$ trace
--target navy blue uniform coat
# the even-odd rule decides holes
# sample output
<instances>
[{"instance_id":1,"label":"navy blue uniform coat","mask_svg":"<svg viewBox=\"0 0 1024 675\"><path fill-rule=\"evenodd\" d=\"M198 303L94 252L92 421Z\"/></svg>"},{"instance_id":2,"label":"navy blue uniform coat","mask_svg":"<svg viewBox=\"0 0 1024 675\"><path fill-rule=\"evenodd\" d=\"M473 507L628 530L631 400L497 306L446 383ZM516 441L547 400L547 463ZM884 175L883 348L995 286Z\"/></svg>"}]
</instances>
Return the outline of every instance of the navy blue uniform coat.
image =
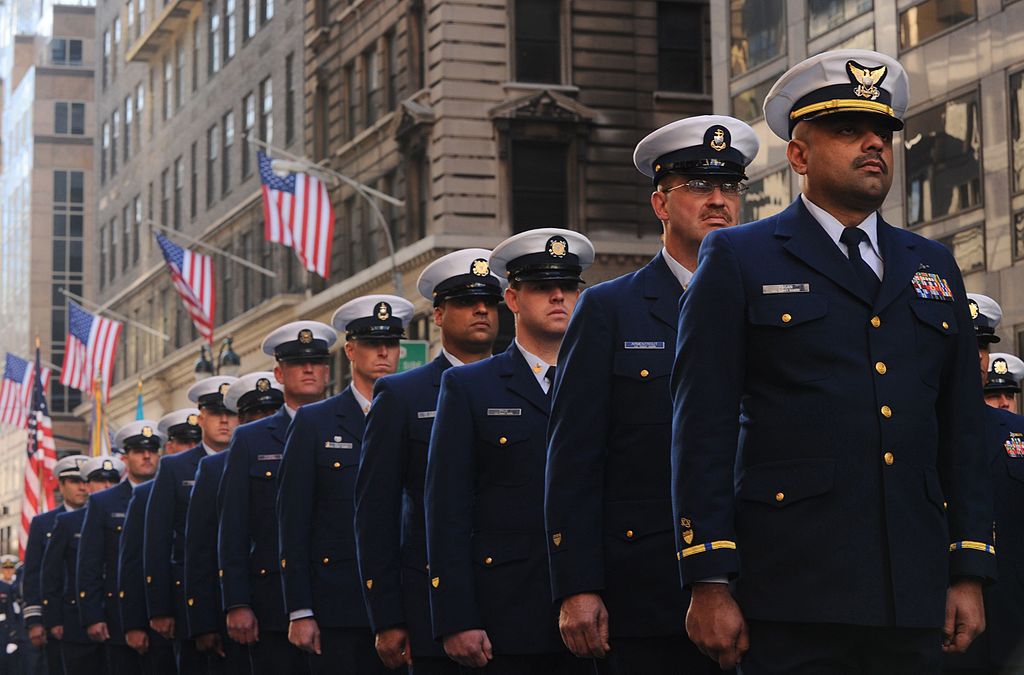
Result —
<instances>
[{"instance_id":1,"label":"navy blue uniform coat","mask_svg":"<svg viewBox=\"0 0 1024 675\"><path fill-rule=\"evenodd\" d=\"M222 506L220 518L219 553L223 607L228 610L238 607L250 607L257 617L260 630L286 631L288 623L284 606L278 552L278 530L275 509L278 476L290 418L283 405L275 414L237 427L227 452L227 462L222 484Z\"/></svg>"},{"instance_id":2,"label":"navy blue uniform coat","mask_svg":"<svg viewBox=\"0 0 1024 675\"><path fill-rule=\"evenodd\" d=\"M186 612L188 619L188 636L194 638L200 635L222 631L224 619L218 582L217 533L219 517L219 490L227 458L226 450L202 459L199 463L186 517L184 584L186 597Z\"/></svg>"},{"instance_id":3,"label":"navy blue uniform coat","mask_svg":"<svg viewBox=\"0 0 1024 675\"><path fill-rule=\"evenodd\" d=\"M687 584L718 575L738 576L737 599L747 618L770 621L818 622L931 628L943 625L947 584L954 575L993 577L996 565L992 550L992 504L982 439L982 402L976 341L960 272L946 247L878 220L878 237L885 277L873 303L861 290L853 266L798 199L782 213L758 222L709 233L703 242L698 269L684 297L673 377L674 413L672 460L673 495L682 579ZM919 298L910 282L918 271L946 279L954 301Z\"/></svg>"},{"instance_id":4,"label":"navy blue uniform coat","mask_svg":"<svg viewBox=\"0 0 1024 675\"><path fill-rule=\"evenodd\" d=\"M126 480L117 485L90 496L86 507L78 550L77 571L79 597L79 609L82 625L86 627L99 622L106 622L112 644L125 644L118 593L117 578L119 540L121 536L128 505L132 495L132 485Z\"/></svg>"},{"instance_id":5,"label":"navy blue uniform coat","mask_svg":"<svg viewBox=\"0 0 1024 675\"><path fill-rule=\"evenodd\" d=\"M442 377L441 390L429 451L425 487L425 501L428 555L430 561L432 626L435 638L471 629L486 629L495 654L538 654L565 651L557 627L557 611L551 600L543 508L544 472L549 401L514 342L506 351L487 360L447 370Z\"/></svg>"},{"instance_id":6,"label":"navy blue uniform coat","mask_svg":"<svg viewBox=\"0 0 1024 675\"><path fill-rule=\"evenodd\" d=\"M553 596L556 601L581 592L600 592L609 612L609 625L612 637L677 635L689 601L680 586L676 562L671 501L670 460L672 410L669 381L674 353L681 286L660 254L638 271L592 287L581 295L562 343L553 394L549 438L545 505Z\"/></svg>"},{"instance_id":7,"label":"navy blue uniform coat","mask_svg":"<svg viewBox=\"0 0 1024 675\"><path fill-rule=\"evenodd\" d=\"M44 551L49 540L58 515L67 511L62 505L56 508L38 515L31 520L22 569L22 590L24 601L24 621L26 628L43 623L42 610L41 569Z\"/></svg>"},{"instance_id":8,"label":"navy blue uniform coat","mask_svg":"<svg viewBox=\"0 0 1024 675\"><path fill-rule=\"evenodd\" d=\"M319 627L342 628L361 628L369 625L360 589L353 532L355 480L366 418L349 387L327 400L301 407L292 422L281 462L277 508L278 512L281 562L286 612L312 608Z\"/></svg>"},{"instance_id":9,"label":"navy blue uniform coat","mask_svg":"<svg viewBox=\"0 0 1024 675\"><path fill-rule=\"evenodd\" d=\"M363 440L364 452L357 476L355 525L358 556L364 596L373 630L379 632L390 627L405 626L409 631L413 656L445 656L431 631L423 491L430 435L436 410L442 373L452 365L442 353L430 363L416 369L379 379L374 386L374 397Z\"/></svg>"},{"instance_id":10,"label":"navy blue uniform coat","mask_svg":"<svg viewBox=\"0 0 1024 675\"><path fill-rule=\"evenodd\" d=\"M56 626L63 626L63 641L92 644L81 622L78 611L78 593L76 579L76 563L81 529L85 515L85 507L58 515L49 543L44 553L42 567L42 587L44 624L48 632Z\"/></svg>"},{"instance_id":11,"label":"navy blue uniform coat","mask_svg":"<svg viewBox=\"0 0 1024 675\"><path fill-rule=\"evenodd\" d=\"M146 587L143 568L144 530L146 505L154 482L150 480L135 487L127 507L123 528L119 542L117 583L120 601L121 623L124 630L147 630L149 626L149 619L146 602Z\"/></svg>"}]
</instances>

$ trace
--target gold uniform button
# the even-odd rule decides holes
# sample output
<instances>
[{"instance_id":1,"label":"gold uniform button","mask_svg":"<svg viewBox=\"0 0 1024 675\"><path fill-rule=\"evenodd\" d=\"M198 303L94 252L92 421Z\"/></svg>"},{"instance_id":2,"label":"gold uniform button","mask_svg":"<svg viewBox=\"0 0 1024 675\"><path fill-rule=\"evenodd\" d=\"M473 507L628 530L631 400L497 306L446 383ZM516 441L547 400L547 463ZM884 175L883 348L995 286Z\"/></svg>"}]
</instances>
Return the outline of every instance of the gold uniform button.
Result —
<instances>
[{"instance_id":1,"label":"gold uniform button","mask_svg":"<svg viewBox=\"0 0 1024 675\"><path fill-rule=\"evenodd\" d=\"M148 584L152 584L153 581L152 576L148 576L147 575L146 580Z\"/></svg>"},{"instance_id":2,"label":"gold uniform button","mask_svg":"<svg viewBox=\"0 0 1024 675\"><path fill-rule=\"evenodd\" d=\"M286 559L281 559L281 568L284 569L286 568Z\"/></svg>"},{"instance_id":3,"label":"gold uniform button","mask_svg":"<svg viewBox=\"0 0 1024 675\"><path fill-rule=\"evenodd\" d=\"M887 452L883 454L883 459L885 464L891 466L894 462L894 456L892 452Z\"/></svg>"},{"instance_id":4,"label":"gold uniform button","mask_svg":"<svg viewBox=\"0 0 1024 675\"><path fill-rule=\"evenodd\" d=\"M121 530L122 532L122 527L123 526L119 525L116 527L116 531L120 532Z\"/></svg>"},{"instance_id":5,"label":"gold uniform button","mask_svg":"<svg viewBox=\"0 0 1024 675\"><path fill-rule=\"evenodd\" d=\"M645 378L649 376L649 370L645 369L642 369L639 374L641 378Z\"/></svg>"},{"instance_id":6,"label":"gold uniform button","mask_svg":"<svg viewBox=\"0 0 1024 675\"><path fill-rule=\"evenodd\" d=\"M781 315L781 321L784 323L788 323L792 321L792 315L788 313L785 313Z\"/></svg>"},{"instance_id":7,"label":"gold uniform button","mask_svg":"<svg viewBox=\"0 0 1024 675\"><path fill-rule=\"evenodd\" d=\"M107 596L108 598L112 598L113 596L113 592L107 592Z\"/></svg>"},{"instance_id":8,"label":"gold uniform button","mask_svg":"<svg viewBox=\"0 0 1024 675\"><path fill-rule=\"evenodd\" d=\"M189 598L187 602L188 606L192 607L195 603L195 599L193 598Z\"/></svg>"},{"instance_id":9,"label":"gold uniform button","mask_svg":"<svg viewBox=\"0 0 1024 675\"><path fill-rule=\"evenodd\" d=\"M484 560L484 564L489 566L493 564L493 559L491 556L487 556Z\"/></svg>"},{"instance_id":10,"label":"gold uniform button","mask_svg":"<svg viewBox=\"0 0 1024 675\"><path fill-rule=\"evenodd\" d=\"M175 587L180 587L182 584L183 583L179 580L175 581Z\"/></svg>"},{"instance_id":11,"label":"gold uniform button","mask_svg":"<svg viewBox=\"0 0 1024 675\"><path fill-rule=\"evenodd\" d=\"M267 569L263 568L262 567L259 571L259 575L262 577L267 575L268 573Z\"/></svg>"},{"instance_id":12,"label":"gold uniform button","mask_svg":"<svg viewBox=\"0 0 1024 675\"><path fill-rule=\"evenodd\" d=\"M881 322L880 317L876 316L873 316L870 320L870 322L871 326L875 328L879 328L881 324Z\"/></svg>"},{"instance_id":13,"label":"gold uniform button","mask_svg":"<svg viewBox=\"0 0 1024 675\"><path fill-rule=\"evenodd\" d=\"M118 595L118 597L122 599L125 597L125 593L124 591L120 591Z\"/></svg>"},{"instance_id":14,"label":"gold uniform button","mask_svg":"<svg viewBox=\"0 0 1024 675\"><path fill-rule=\"evenodd\" d=\"M943 321L941 325L944 330L948 330L949 329L949 325L948 322L944 321Z\"/></svg>"},{"instance_id":15,"label":"gold uniform button","mask_svg":"<svg viewBox=\"0 0 1024 675\"><path fill-rule=\"evenodd\" d=\"M508 438L503 436L499 438L499 444L503 445L507 443Z\"/></svg>"},{"instance_id":16,"label":"gold uniform button","mask_svg":"<svg viewBox=\"0 0 1024 675\"><path fill-rule=\"evenodd\" d=\"M328 557L324 557L322 560L322 564L326 565L329 564L330 560L330 558Z\"/></svg>"},{"instance_id":17,"label":"gold uniform button","mask_svg":"<svg viewBox=\"0 0 1024 675\"><path fill-rule=\"evenodd\" d=\"M887 405L883 405L880 409L882 416L886 418L891 418L893 413L891 408Z\"/></svg>"},{"instance_id":18,"label":"gold uniform button","mask_svg":"<svg viewBox=\"0 0 1024 675\"><path fill-rule=\"evenodd\" d=\"M266 471L265 474L266 477L272 477L273 474L272 471Z\"/></svg>"},{"instance_id":19,"label":"gold uniform button","mask_svg":"<svg viewBox=\"0 0 1024 675\"><path fill-rule=\"evenodd\" d=\"M42 603L44 606L49 604L47 599L43 599Z\"/></svg>"},{"instance_id":20,"label":"gold uniform button","mask_svg":"<svg viewBox=\"0 0 1024 675\"><path fill-rule=\"evenodd\" d=\"M880 361L875 364L875 369L877 373L881 375L885 375L887 371L886 363Z\"/></svg>"},{"instance_id":21,"label":"gold uniform button","mask_svg":"<svg viewBox=\"0 0 1024 675\"><path fill-rule=\"evenodd\" d=\"M634 536L634 531L632 530L628 530L624 533L627 539L632 539Z\"/></svg>"},{"instance_id":22,"label":"gold uniform button","mask_svg":"<svg viewBox=\"0 0 1024 675\"><path fill-rule=\"evenodd\" d=\"M86 596L86 592L83 591L79 593L81 598L85 598Z\"/></svg>"},{"instance_id":23,"label":"gold uniform button","mask_svg":"<svg viewBox=\"0 0 1024 675\"><path fill-rule=\"evenodd\" d=\"M777 492L775 496L775 500L778 502L782 502L785 498L785 496L783 492Z\"/></svg>"},{"instance_id":24,"label":"gold uniform button","mask_svg":"<svg viewBox=\"0 0 1024 675\"><path fill-rule=\"evenodd\" d=\"M341 463L336 461L336 462L333 463L333 468L337 469L341 467ZM268 474L269 476L269 471Z\"/></svg>"},{"instance_id":25,"label":"gold uniform button","mask_svg":"<svg viewBox=\"0 0 1024 675\"><path fill-rule=\"evenodd\" d=\"M221 578L225 577L224 576L224 571L223 569L219 569L218 572L218 576Z\"/></svg>"}]
</instances>

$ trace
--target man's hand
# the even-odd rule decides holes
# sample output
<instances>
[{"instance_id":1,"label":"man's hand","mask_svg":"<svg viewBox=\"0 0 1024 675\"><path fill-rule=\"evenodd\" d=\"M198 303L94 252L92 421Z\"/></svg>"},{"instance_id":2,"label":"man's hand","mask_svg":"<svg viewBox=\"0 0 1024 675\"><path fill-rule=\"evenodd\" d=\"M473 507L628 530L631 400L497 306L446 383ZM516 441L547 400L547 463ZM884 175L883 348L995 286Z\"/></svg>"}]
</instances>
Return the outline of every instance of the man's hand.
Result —
<instances>
[{"instance_id":1,"label":"man's hand","mask_svg":"<svg viewBox=\"0 0 1024 675\"><path fill-rule=\"evenodd\" d=\"M473 668L483 668L493 657L491 644L485 631L480 629L473 629L445 636L443 640L443 647L448 656L463 666Z\"/></svg>"},{"instance_id":2,"label":"man's hand","mask_svg":"<svg viewBox=\"0 0 1024 675\"><path fill-rule=\"evenodd\" d=\"M150 618L150 628L168 640L173 640L175 632L175 621L174 617L168 616Z\"/></svg>"},{"instance_id":3,"label":"man's hand","mask_svg":"<svg viewBox=\"0 0 1024 675\"><path fill-rule=\"evenodd\" d=\"M563 641L568 649L576 656L582 658L604 658L610 650L609 638L608 613L601 597L595 593L582 593L567 597L562 601L559 618L559 628Z\"/></svg>"},{"instance_id":4,"label":"man's hand","mask_svg":"<svg viewBox=\"0 0 1024 675\"><path fill-rule=\"evenodd\" d=\"M690 605L686 616L685 625L688 635L699 650L717 662L723 670L734 668L749 648L749 636L747 626L739 607L733 598L727 584L715 583L698 583L693 586Z\"/></svg>"},{"instance_id":5,"label":"man's hand","mask_svg":"<svg viewBox=\"0 0 1024 675\"><path fill-rule=\"evenodd\" d=\"M242 644L251 644L259 641L259 634L258 621L252 609L248 607L237 607L228 611L226 618L226 622L228 635L231 639Z\"/></svg>"},{"instance_id":6,"label":"man's hand","mask_svg":"<svg viewBox=\"0 0 1024 675\"><path fill-rule=\"evenodd\" d=\"M149 647L149 641L148 634L145 630L137 629L132 629L125 632L125 639L128 646L133 649L141 655L145 655Z\"/></svg>"},{"instance_id":7,"label":"man's hand","mask_svg":"<svg viewBox=\"0 0 1024 675\"><path fill-rule=\"evenodd\" d=\"M104 642L110 639L108 628L106 622L99 622L89 625L86 629L88 636L93 642Z\"/></svg>"},{"instance_id":8,"label":"man's hand","mask_svg":"<svg viewBox=\"0 0 1024 675\"><path fill-rule=\"evenodd\" d=\"M195 638L196 649L201 653L209 655L215 655L224 658L225 654L221 641L221 637L219 633L207 633L199 635Z\"/></svg>"},{"instance_id":9,"label":"man's hand","mask_svg":"<svg viewBox=\"0 0 1024 675\"><path fill-rule=\"evenodd\" d=\"M378 632L375 637L375 646L380 659L388 669L396 669L402 666L409 666L413 665L408 630L403 627L394 627Z\"/></svg>"},{"instance_id":10,"label":"man's hand","mask_svg":"<svg viewBox=\"0 0 1024 675\"><path fill-rule=\"evenodd\" d=\"M43 647L47 641L45 628L40 624L35 624L28 628L28 636L33 646L37 648Z\"/></svg>"},{"instance_id":11,"label":"man's hand","mask_svg":"<svg viewBox=\"0 0 1024 675\"><path fill-rule=\"evenodd\" d=\"M945 623L943 629L943 651L947 653L961 653L966 651L973 640L985 630L986 625L981 581L977 579L965 579L954 582L948 590L947 595Z\"/></svg>"},{"instance_id":12,"label":"man's hand","mask_svg":"<svg viewBox=\"0 0 1024 675\"><path fill-rule=\"evenodd\" d=\"M313 617L294 620L289 623L288 636L289 642L304 651L319 655L321 654L320 633L317 622Z\"/></svg>"},{"instance_id":13,"label":"man's hand","mask_svg":"<svg viewBox=\"0 0 1024 675\"><path fill-rule=\"evenodd\" d=\"M50 633L53 638L57 640L63 640L63 625L59 625L51 628Z\"/></svg>"}]
</instances>

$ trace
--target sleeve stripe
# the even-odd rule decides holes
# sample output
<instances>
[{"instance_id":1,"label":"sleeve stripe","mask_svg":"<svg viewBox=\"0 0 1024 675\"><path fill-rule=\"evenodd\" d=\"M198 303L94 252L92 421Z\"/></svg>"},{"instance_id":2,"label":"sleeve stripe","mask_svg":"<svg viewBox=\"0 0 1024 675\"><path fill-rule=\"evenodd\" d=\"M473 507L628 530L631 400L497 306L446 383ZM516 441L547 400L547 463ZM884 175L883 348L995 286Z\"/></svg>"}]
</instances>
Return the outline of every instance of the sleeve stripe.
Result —
<instances>
[{"instance_id":1,"label":"sleeve stripe","mask_svg":"<svg viewBox=\"0 0 1024 675\"><path fill-rule=\"evenodd\" d=\"M967 541L959 541L951 544L949 548L950 552L958 550L974 550L995 554L995 550L994 546L983 542Z\"/></svg>"},{"instance_id":2,"label":"sleeve stripe","mask_svg":"<svg viewBox=\"0 0 1024 675\"><path fill-rule=\"evenodd\" d=\"M683 549L679 554L679 559L705 552L720 549L730 549L735 550L736 546L735 542L729 541L714 541L700 544Z\"/></svg>"}]
</instances>

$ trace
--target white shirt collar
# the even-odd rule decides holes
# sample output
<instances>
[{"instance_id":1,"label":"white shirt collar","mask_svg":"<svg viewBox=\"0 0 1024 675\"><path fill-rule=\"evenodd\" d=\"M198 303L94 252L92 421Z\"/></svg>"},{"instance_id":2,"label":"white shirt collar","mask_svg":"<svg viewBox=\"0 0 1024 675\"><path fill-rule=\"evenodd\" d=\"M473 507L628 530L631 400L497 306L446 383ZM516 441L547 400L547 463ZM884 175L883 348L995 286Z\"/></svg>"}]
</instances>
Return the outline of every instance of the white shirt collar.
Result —
<instances>
[{"instance_id":1,"label":"white shirt collar","mask_svg":"<svg viewBox=\"0 0 1024 675\"><path fill-rule=\"evenodd\" d=\"M456 367L465 365L465 363L453 355L447 350L442 346L441 352L449 362L452 366Z\"/></svg>"},{"instance_id":2,"label":"white shirt collar","mask_svg":"<svg viewBox=\"0 0 1024 675\"><path fill-rule=\"evenodd\" d=\"M137 482L126 476L125 480L128 482L133 490L144 481Z\"/></svg>"},{"instance_id":3,"label":"white shirt collar","mask_svg":"<svg viewBox=\"0 0 1024 675\"><path fill-rule=\"evenodd\" d=\"M676 260L668 253L667 249L663 247L661 251L662 256L670 271L677 280L682 288L686 289L692 277L693 273Z\"/></svg>"},{"instance_id":4,"label":"white shirt collar","mask_svg":"<svg viewBox=\"0 0 1024 675\"><path fill-rule=\"evenodd\" d=\"M73 512L78 510L82 508L84 508L84 504L82 507L72 507L65 502L64 505L66 513L67 512ZM88 503L88 501L86 501L86 506Z\"/></svg>"},{"instance_id":5,"label":"white shirt collar","mask_svg":"<svg viewBox=\"0 0 1024 675\"><path fill-rule=\"evenodd\" d=\"M800 196L805 206L815 220L819 223L834 242L838 246L847 254L845 245L840 242L840 238L845 228L835 217L809 200L805 195L801 194ZM878 245L877 230L877 212L872 211L857 227L866 233L870 246L877 257L881 260L881 253Z\"/></svg>"},{"instance_id":6,"label":"white shirt collar","mask_svg":"<svg viewBox=\"0 0 1024 675\"><path fill-rule=\"evenodd\" d=\"M203 441L202 444L207 456L211 456L217 454L217 451L214 450Z\"/></svg>"},{"instance_id":7,"label":"white shirt collar","mask_svg":"<svg viewBox=\"0 0 1024 675\"><path fill-rule=\"evenodd\" d=\"M552 383L547 378L547 374L548 368L555 365L548 363L539 357L526 350L516 339L514 342L517 348L529 366L539 385L546 395Z\"/></svg>"},{"instance_id":8,"label":"white shirt collar","mask_svg":"<svg viewBox=\"0 0 1024 675\"><path fill-rule=\"evenodd\" d=\"M360 407L365 415L369 412L371 405L371 401L363 396L353 384L350 384L350 388L355 398L357 403Z\"/></svg>"},{"instance_id":9,"label":"white shirt collar","mask_svg":"<svg viewBox=\"0 0 1024 675\"><path fill-rule=\"evenodd\" d=\"M290 407L286 404L284 404L283 407L286 413L289 417L291 419L293 419L296 413L296 409Z\"/></svg>"}]
</instances>

